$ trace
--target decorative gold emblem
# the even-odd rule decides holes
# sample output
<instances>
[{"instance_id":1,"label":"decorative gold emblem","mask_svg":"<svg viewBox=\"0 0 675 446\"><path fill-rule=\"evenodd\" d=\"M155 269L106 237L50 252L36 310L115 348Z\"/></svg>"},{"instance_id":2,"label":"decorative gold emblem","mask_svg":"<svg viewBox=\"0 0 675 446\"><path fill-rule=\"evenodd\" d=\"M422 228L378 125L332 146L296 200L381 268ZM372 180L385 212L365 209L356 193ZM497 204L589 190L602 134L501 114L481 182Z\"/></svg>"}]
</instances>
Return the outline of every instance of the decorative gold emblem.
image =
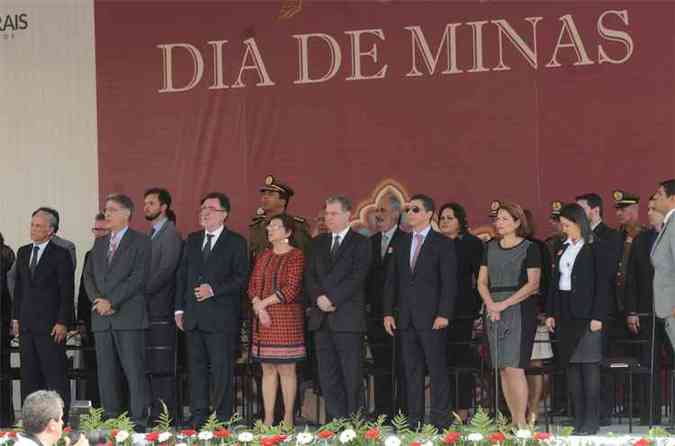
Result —
<instances>
[{"instance_id":1,"label":"decorative gold emblem","mask_svg":"<svg viewBox=\"0 0 675 446\"><path fill-rule=\"evenodd\" d=\"M553 201L552 204L552 210L555 211L560 211L562 207L562 203L559 201Z\"/></svg>"},{"instance_id":2,"label":"decorative gold emblem","mask_svg":"<svg viewBox=\"0 0 675 446\"><path fill-rule=\"evenodd\" d=\"M274 177L271 175L267 175L265 179L265 184L268 185L272 185L274 182Z\"/></svg>"},{"instance_id":3,"label":"decorative gold emblem","mask_svg":"<svg viewBox=\"0 0 675 446\"><path fill-rule=\"evenodd\" d=\"M497 211L501 206L501 202L498 200L493 200L490 205L490 210L493 211Z\"/></svg>"},{"instance_id":4,"label":"decorative gold emblem","mask_svg":"<svg viewBox=\"0 0 675 446\"><path fill-rule=\"evenodd\" d=\"M256 210L256 214L259 216L263 216L265 213L264 209L261 207L260 207Z\"/></svg>"},{"instance_id":5,"label":"decorative gold emblem","mask_svg":"<svg viewBox=\"0 0 675 446\"><path fill-rule=\"evenodd\" d=\"M623 199L624 195L622 191L617 190L613 192L613 197L615 201L619 201Z\"/></svg>"}]
</instances>

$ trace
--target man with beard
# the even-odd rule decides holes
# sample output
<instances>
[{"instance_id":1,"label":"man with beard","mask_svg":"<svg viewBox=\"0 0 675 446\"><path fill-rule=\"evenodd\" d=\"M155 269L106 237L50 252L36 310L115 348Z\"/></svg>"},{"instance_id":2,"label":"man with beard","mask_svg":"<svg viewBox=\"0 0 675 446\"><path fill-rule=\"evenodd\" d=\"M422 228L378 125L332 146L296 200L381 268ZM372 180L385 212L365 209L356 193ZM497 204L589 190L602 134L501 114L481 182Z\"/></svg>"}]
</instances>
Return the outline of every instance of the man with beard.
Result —
<instances>
[{"instance_id":1,"label":"man with beard","mask_svg":"<svg viewBox=\"0 0 675 446\"><path fill-rule=\"evenodd\" d=\"M171 195L165 188L151 188L144 193L144 218L152 224L149 234L151 240L152 252L148 281L146 285L146 303L149 319L149 329L146 333L146 368L150 373L151 419L157 419L161 412L161 400L165 403L171 416L175 417L176 398L175 367L176 332L174 318L174 303L176 288L176 273L180 259L183 243L175 225L175 214L171 208Z\"/></svg>"},{"instance_id":2,"label":"man with beard","mask_svg":"<svg viewBox=\"0 0 675 446\"><path fill-rule=\"evenodd\" d=\"M378 232L370 238L372 252L371 256L372 260L366 286L367 337L374 364L376 369L391 372L394 346L392 340L386 334L383 324L383 295L386 271L401 233L399 226L402 204L398 198L391 193L380 198L376 204L375 221ZM388 373L375 379L374 388L375 413L393 417L396 413L393 400L394 394L391 374ZM399 384L399 395L403 393Z\"/></svg>"}]
</instances>

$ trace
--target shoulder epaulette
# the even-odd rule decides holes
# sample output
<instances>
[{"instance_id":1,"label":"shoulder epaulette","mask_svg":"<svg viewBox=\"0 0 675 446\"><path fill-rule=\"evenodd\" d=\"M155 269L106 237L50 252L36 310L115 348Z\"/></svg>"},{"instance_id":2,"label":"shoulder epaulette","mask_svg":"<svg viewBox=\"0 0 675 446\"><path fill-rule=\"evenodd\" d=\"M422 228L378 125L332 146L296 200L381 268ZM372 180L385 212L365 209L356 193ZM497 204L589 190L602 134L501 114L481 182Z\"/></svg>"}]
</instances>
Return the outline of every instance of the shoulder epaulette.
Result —
<instances>
[{"instance_id":1,"label":"shoulder epaulette","mask_svg":"<svg viewBox=\"0 0 675 446\"><path fill-rule=\"evenodd\" d=\"M301 223L305 223L306 221L303 217L297 216L293 216L293 219L297 222Z\"/></svg>"},{"instance_id":2,"label":"shoulder epaulette","mask_svg":"<svg viewBox=\"0 0 675 446\"><path fill-rule=\"evenodd\" d=\"M256 215L258 216L254 216L251 220L251 223L248 225L250 226L254 226L265 220L265 217L261 215Z\"/></svg>"}]
</instances>

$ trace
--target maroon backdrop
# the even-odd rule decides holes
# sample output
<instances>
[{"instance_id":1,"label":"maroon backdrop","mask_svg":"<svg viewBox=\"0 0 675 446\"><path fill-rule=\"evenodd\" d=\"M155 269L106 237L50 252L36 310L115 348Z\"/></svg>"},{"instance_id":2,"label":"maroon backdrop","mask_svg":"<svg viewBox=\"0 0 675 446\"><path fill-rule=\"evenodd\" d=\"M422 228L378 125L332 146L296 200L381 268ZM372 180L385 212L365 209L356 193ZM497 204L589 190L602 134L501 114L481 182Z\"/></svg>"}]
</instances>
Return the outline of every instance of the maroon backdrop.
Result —
<instances>
[{"instance_id":1,"label":"maroon backdrop","mask_svg":"<svg viewBox=\"0 0 675 446\"><path fill-rule=\"evenodd\" d=\"M290 19L277 19L283 2L99 1L95 8L100 187L101 196L113 191L127 192L140 204L144 188L161 184L172 192L182 231L196 228L199 195L211 190L227 191L233 203L232 226L242 232L259 204L258 188L269 173L293 185L297 194L291 203L291 212L312 218L328 194L343 193L359 201L368 198L377 184L390 177L411 192L429 192L439 203L453 199L465 204L473 225L484 223L491 199L513 200L533 209L542 227L553 199L570 200L575 194L596 190L610 203L612 189L621 188L647 197L660 179L674 176L673 126L675 5L663 3L580 2L415 2L411 1L341 2L305 2L302 11ZM298 34L329 33L341 47L342 64L333 79L313 84L296 84L299 74ZM162 44L187 43L198 49L204 60L203 79L188 92L160 93L165 86ZM430 75L418 52L415 60L423 76L411 77L413 47L411 32L404 27L420 26L434 54L448 23L456 23L456 63L462 74L441 74L448 64L447 50L441 51L436 73ZM261 80L255 69L243 71L243 88L209 89L214 77L213 47L208 41L228 40L222 47L223 83L231 86L237 78L247 46L242 42L253 37L273 86L255 86ZM506 20L530 46L533 41L530 17L541 17L536 26L537 65L535 69L503 34L503 58L510 70L494 71L499 62L499 27L491 21ZM385 40L368 33L361 37L362 53L377 45L377 62L366 56L361 58L363 74L372 75L387 64L385 78L349 81L353 63L348 30L381 29ZM626 11L628 25L616 13L608 13L600 25L631 36L633 52L623 64L599 63L599 46L615 61L629 54L625 43L602 36L597 21L605 11ZM171 70L175 87L186 86L193 76L194 64L185 48L175 48ZM570 15L592 64L579 64L578 48L561 46L556 52L560 67L548 67L560 35L562 44L570 41L571 30L560 17ZM309 73L316 78L329 71L328 46L315 37L309 44ZM485 72L468 72L474 63L473 28L467 22L487 21L482 31Z\"/></svg>"}]
</instances>

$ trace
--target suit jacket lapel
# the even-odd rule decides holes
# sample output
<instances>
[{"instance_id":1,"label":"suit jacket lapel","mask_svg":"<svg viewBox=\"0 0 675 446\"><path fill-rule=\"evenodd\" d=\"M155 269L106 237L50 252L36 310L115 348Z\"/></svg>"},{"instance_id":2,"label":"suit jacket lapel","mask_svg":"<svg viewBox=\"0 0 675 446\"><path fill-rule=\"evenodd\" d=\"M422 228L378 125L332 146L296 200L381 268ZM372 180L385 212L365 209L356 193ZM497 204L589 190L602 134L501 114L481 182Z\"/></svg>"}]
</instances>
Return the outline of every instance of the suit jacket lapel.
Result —
<instances>
[{"instance_id":1,"label":"suit jacket lapel","mask_svg":"<svg viewBox=\"0 0 675 446\"><path fill-rule=\"evenodd\" d=\"M228 232L226 228L223 228L223 230L216 241L211 248L211 252L207 261L205 265L203 265L206 269L211 262L211 260L216 252L222 250L226 242L225 241ZM207 233L203 232L202 241L200 247L200 256L203 262L203 251L202 247L204 246L204 239Z\"/></svg>"},{"instance_id":2,"label":"suit jacket lapel","mask_svg":"<svg viewBox=\"0 0 675 446\"><path fill-rule=\"evenodd\" d=\"M673 219L673 214L672 213L669 219L663 227L661 231L659 233L652 247L651 254L650 252L650 257L653 256L660 241L664 235L670 225L670 224Z\"/></svg>"},{"instance_id":3,"label":"suit jacket lapel","mask_svg":"<svg viewBox=\"0 0 675 446\"><path fill-rule=\"evenodd\" d=\"M113 256L112 260L108 266L108 268L112 269L112 267L116 264L118 260L124 252L128 249L130 242L130 237L131 239L130 233L131 229L127 229L122 238L119 242L116 250ZM110 238L108 241L108 249L106 253L106 258L109 251L110 247Z\"/></svg>"},{"instance_id":4,"label":"suit jacket lapel","mask_svg":"<svg viewBox=\"0 0 675 446\"><path fill-rule=\"evenodd\" d=\"M334 257L332 260L333 265L337 264L337 263L345 249L345 246L349 244L353 238L352 233L353 232L350 228L338 247ZM329 254L330 252L330 248L332 244L332 236L331 238L331 242L329 245ZM329 256L330 258L330 253Z\"/></svg>"},{"instance_id":5,"label":"suit jacket lapel","mask_svg":"<svg viewBox=\"0 0 675 446\"><path fill-rule=\"evenodd\" d=\"M430 248L429 247L431 240L435 235L433 229L430 229L425 238L423 239L421 249L415 264L415 270L410 268L412 274L414 275L415 271L419 269L421 264L424 260L426 254ZM411 247L412 245L412 237L415 237L413 232L411 239Z\"/></svg>"}]
</instances>

